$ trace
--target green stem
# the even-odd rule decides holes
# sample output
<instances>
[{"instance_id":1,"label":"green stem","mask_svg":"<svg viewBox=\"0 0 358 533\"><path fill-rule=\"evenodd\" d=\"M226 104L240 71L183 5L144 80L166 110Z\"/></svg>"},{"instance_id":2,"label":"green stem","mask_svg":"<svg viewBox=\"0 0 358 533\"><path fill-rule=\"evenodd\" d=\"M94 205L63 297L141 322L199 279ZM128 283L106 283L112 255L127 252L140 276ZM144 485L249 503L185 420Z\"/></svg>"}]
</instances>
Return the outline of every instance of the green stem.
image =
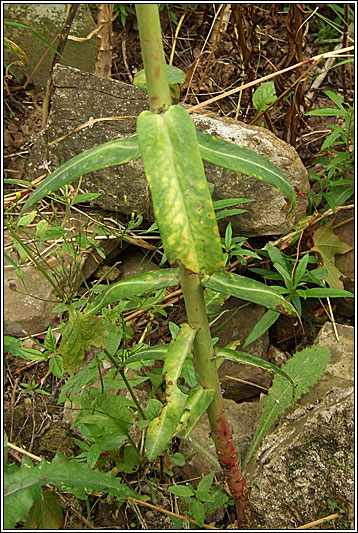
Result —
<instances>
[{"instance_id":1,"label":"green stem","mask_svg":"<svg viewBox=\"0 0 358 533\"><path fill-rule=\"evenodd\" d=\"M187 272L184 267L180 267L180 278L189 323L191 327L197 330L193 346L196 363L200 378L201 385L205 388L215 390L215 396L207 411L219 462L230 488L235 504L239 529L250 529L252 525L252 514L248 490L240 469L237 454L233 443L229 426L223 411L223 401L218 373L216 367L209 326L206 311L202 286L199 275L191 272ZM159 17L157 5L141 4L136 4L139 32L151 112L158 113L169 108L171 104L170 92L166 75Z\"/></svg>"},{"instance_id":2,"label":"green stem","mask_svg":"<svg viewBox=\"0 0 358 533\"><path fill-rule=\"evenodd\" d=\"M158 9L158 4L136 4L136 10L139 32L142 54L146 78L150 109L154 113L159 113L168 109L171 104L171 97L165 67L165 60L162 43L162 37Z\"/></svg>"},{"instance_id":3,"label":"green stem","mask_svg":"<svg viewBox=\"0 0 358 533\"><path fill-rule=\"evenodd\" d=\"M218 373L216 365L204 300L203 290L199 275L186 271L184 267L180 266L179 271L189 325L197 331L193 345L196 364L202 387L215 390L215 396L207 410L212 436L220 465L224 473L235 503L238 525L238 529L252 529L253 519L249 493L245 479L241 471L236 450L234 446L229 425L224 412L223 400Z\"/></svg>"},{"instance_id":4,"label":"green stem","mask_svg":"<svg viewBox=\"0 0 358 533\"><path fill-rule=\"evenodd\" d=\"M143 420L147 419L146 418L145 414L135 395L133 390L126 376L122 366L116 360L105 348L104 352L115 367L118 369L121 376L139 412Z\"/></svg>"}]
</instances>

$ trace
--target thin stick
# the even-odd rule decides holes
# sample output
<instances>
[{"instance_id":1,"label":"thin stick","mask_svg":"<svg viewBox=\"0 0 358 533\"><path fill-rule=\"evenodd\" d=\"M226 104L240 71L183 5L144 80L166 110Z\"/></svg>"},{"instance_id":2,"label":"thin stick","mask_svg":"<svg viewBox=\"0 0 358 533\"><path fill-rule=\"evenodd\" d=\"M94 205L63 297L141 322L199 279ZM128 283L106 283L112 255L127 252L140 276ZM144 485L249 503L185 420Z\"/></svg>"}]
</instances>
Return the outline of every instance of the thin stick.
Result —
<instances>
[{"instance_id":1,"label":"thin stick","mask_svg":"<svg viewBox=\"0 0 358 533\"><path fill-rule=\"evenodd\" d=\"M317 525L324 523L326 521L332 520L338 518L340 514L336 513L331 515L330 515L320 519L295 528L296 529L310 529Z\"/></svg>"}]
</instances>

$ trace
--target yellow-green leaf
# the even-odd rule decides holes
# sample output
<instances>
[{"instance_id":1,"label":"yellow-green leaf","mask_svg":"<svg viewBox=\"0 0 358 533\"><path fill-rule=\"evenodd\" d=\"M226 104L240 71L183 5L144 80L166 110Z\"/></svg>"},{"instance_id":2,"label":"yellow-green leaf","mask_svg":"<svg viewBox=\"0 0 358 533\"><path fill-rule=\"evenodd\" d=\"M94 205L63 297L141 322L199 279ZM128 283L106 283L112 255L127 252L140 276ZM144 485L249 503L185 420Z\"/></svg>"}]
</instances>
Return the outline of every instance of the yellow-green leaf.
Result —
<instances>
[{"instance_id":1,"label":"yellow-green leaf","mask_svg":"<svg viewBox=\"0 0 358 533\"><path fill-rule=\"evenodd\" d=\"M209 189L207 183L194 125L190 116L183 107L175 105L170 107L165 113L157 114L145 111L140 114L137 124L138 143L152 196L155 217L160 231L166 256L171 263L179 261L192 272L209 274L224 269L224 262L219 233Z\"/></svg>"}]
</instances>

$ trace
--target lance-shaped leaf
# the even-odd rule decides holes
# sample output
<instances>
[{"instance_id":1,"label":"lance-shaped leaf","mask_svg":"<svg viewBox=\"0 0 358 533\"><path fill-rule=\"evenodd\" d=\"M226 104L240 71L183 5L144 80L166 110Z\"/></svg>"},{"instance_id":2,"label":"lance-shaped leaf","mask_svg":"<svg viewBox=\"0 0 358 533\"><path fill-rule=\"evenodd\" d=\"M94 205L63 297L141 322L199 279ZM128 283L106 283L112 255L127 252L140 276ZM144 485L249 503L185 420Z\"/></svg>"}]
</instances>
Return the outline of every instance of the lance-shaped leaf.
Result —
<instances>
[{"instance_id":1,"label":"lance-shaped leaf","mask_svg":"<svg viewBox=\"0 0 358 533\"><path fill-rule=\"evenodd\" d=\"M295 387L294 383L289 375L274 364L259 357L252 354L241 351L225 348L216 348L215 353L217 362L220 366L221 359L226 359L237 362L247 364L258 367L273 373L280 375L284 379L289 382L292 387Z\"/></svg>"},{"instance_id":2,"label":"lance-shaped leaf","mask_svg":"<svg viewBox=\"0 0 358 533\"><path fill-rule=\"evenodd\" d=\"M139 158L139 151L136 136L114 140L97 146L79 154L72 158L43 180L33 193L29 197L25 203L21 212L22 213L37 202L51 193L63 186L70 183L81 176L96 170L129 162Z\"/></svg>"},{"instance_id":3,"label":"lance-shaped leaf","mask_svg":"<svg viewBox=\"0 0 358 533\"><path fill-rule=\"evenodd\" d=\"M183 413L181 417L177 428L175 434L183 434L184 438L188 437L191 431L201 416L206 410L213 400L215 393L214 389L205 389L199 384L189 392Z\"/></svg>"},{"instance_id":4,"label":"lance-shaped leaf","mask_svg":"<svg viewBox=\"0 0 358 533\"><path fill-rule=\"evenodd\" d=\"M273 186L278 190L288 199L291 204L291 210L295 209L296 201L296 196L293 188L285 176L279 169L263 156L253 151L222 139L217 138L211 135L198 132L198 141L202 158L209 163L220 167L230 169L248 175L252 176Z\"/></svg>"},{"instance_id":5,"label":"lance-shaped leaf","mask_svg":"<svg viewBox=\"0 0 358 533\"><path fill-rule=\"evenodd\" d=\"M166 113L156 114L146 111L140 114L137 123L138 142L151 193L155 217L160 231L165 253L171 263L179 261L192 272L209 274L224 269L224 261L218 228L211 198L205 175L194 125L188 112L182 106L171 106Z\"/></svg>"},{"instance_id":6,"label":"lance-shaped leaf","mask_svg":"<svg viewBox=\"0 0 358 533\"><path fill-rule=\"evenodd\" d=\"M210 276L204 276L202 282L204 286L213 290L261 305L283 314L292 315L297 314L293 306L285 298L262 283L233 273L223 272L217 272Z\"/></svg>"},{"instance_id":7,"label":"lance-shaped leaf","mask_svg":"<svg viewBox=\"0 0 358 533\"><path fill-rule=\"evenodd\" d=\"M312 346L294 354L295 355L283 365L282 370L291 377L295 384L295 390L281 376L277 374L266 398L264 409L259 424L258 428L244 462L244 467L248 464L265 434L269 428L284 411L292 405L293 401L298 401L302 395L306 393L321 378L330 358L330 349L324 346Z\"/></svg>"},{"instance_id":8,"label":"lance-shaped leaf","mask_svg":"<svg viewBox=\"0 0 358 533\"><path fill-rule=\"evenodd\" d=\"M183 364L191 350L196 331L191 328L188 324L183 324L179 333L175 339L170 343L163 369L163 375L165 376L166 390L166 403L159 416L153 419L149 424L145 443L146 454L149 460L153 460L165 451L178 425L188 397L178 388L177 382L180 376Z\"/></svg>"},{"instance_id":9,"label":"lance-shaped leaf","mask_svg":"<svg viewBox=\"0 0 358 533\"><path fill-rule=\"evenodd\" d=\"M122 299L120 298L139 296L148 292L152 292L158 289L164 288L178 284L179 280L179 276L178 269L165 269L149 272L135 276L130 277L120 281L112 285L107 289L102 292L99 296L95 298L93 302L87 306L86 313L95 314L109 304Z\"/></svg>"}]
</instances>

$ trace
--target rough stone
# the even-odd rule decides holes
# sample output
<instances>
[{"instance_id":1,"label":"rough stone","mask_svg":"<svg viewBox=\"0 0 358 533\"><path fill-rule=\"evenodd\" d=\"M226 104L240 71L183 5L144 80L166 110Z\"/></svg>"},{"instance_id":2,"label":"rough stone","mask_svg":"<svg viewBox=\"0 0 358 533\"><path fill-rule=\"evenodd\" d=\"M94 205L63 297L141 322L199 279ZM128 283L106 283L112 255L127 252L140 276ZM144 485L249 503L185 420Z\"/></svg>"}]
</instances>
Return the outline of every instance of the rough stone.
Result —
<instances>
[{"instance_id":1,"label":"rough stone","mask_svg":"<svg viewBox=\"0 0 358 533\"><path fill-rule=\"evenodd\" d=\"M59 165L61 160L66 161L77 154L99 144L135 133L136 119L140 112L148 108L146 93L127 84L114 80L100 78L62 65L57 65L54 71L54 96L47 129L36 141L27 166L27 176L32 180L40 174L38 167L46 157L46 147L45 136L48 136L50 158L54 169ZM305 216L309 186L307 173L294 149L265 129L204 115L194 115L193 118L199 129L236 142L264 155L280 168L299 193L295 219L289 222L286 210L288 205L282 194L260 180L205 164L208 181L214 184L213 200L232 197L250 198L255 201L244 206L249 212L229 218L235 232L247 236L278 234L288 230L294 222ZM136 160L125 165L107 168L84 176L81 187L85 191L98 192L102 195L94 201L104 209L140 213L148 220L153 220L150 196L141 162ZM108 118L75 131L78 127L93 119ZM125 194L128 202L124 203ZM63 140L58 139L67 135Z\"/></svg>"},{"instance_id":2,"label":"rough stone","mask_svg":"<svg viewBox=\"0 0 358 533\"><path fill-rule=\"evenodd\" d=\"M328 499L338 501L341 496L353 505L354 491L354 405L353 356L354 329L348 326L338 326L338 334L346 342L336 342L331 324L325 324L316 341L317 345L328 346L331 350L331 359L323 378L291 408L281 418L277 426L271 429L262 442L254 458L250 463L246 472L246 478L250 487L256 525L256 529L289 529L312 521L324 516Z\"/></svg>"},{"instance_id":3,"label":"rough stone","mask_svg":"<svg viewBox=\"0 0 358 533\"><path fill-rule=\"evenodd\" d=\"M236 401L241 401L259 395L262 391L262 389L267 390L271 384L272 378L271 374L264 370L254 366L226 360L220 367L219 371L219 375L224 398L230 399ZM216 345L223 347L234 341L238 342L236 349L241 350L245 340L255 325L265 312L264 308L255 304L251 304L235 298L231 298L223 305L222 310L235 310L236 314L231 319L218 334L219 339ZM267 353L269 341L268 332L264 332L257 340L245 347L244 351L265 359ZM227 319L227 312L217 324L218 328L223 320ZM248 383L252 383L258 386L253 386Z\"/></svg>"},{"instance_id":4,"label":"rough stone","mask_svg":"<svg viewBox=\"0 0 358 533\"><path fill-rule=\"evenodd\" d=\"M354 366L355 362L354 357L354 340L353 327L339 324L337 325L338 341L335 335L333 324L329 322L326 322L321 329L315 341L316 345L329 347L331 354L329 363L326 368L325 373L326 373L349 380L354 380Z\"/></svg>"},{"instance_id":5,"label":"rough stone","mask_svg":"<svg viewBox=\"0 0 358 533\"><path fill-rule=\"evenodd\" d=\"M21 265L17 254L12 248L12 240L8 232L5 232L4 237L6 252L14 262L18 264L23 273L23 283L16 273L16 269L5 260L4 277L4 335L19 337L24 335L23 330L32 335L45 331L49 325L54 325L60 316L51 312L58 302L54 288L37 267L32 264ZM87 279L97 268L102 259L96 251L91 249L81 255L81 266L82 277L78 278L75 285L78 289L83 279ZM101 242L101 246L106 257L110 257L112 252L121 253L120 239L108 239ZM80 225L81 221L73 218L70 223ZM53 268L59 265L56 258L49 259L54 261ZM72 259L68 258L64 261L69 264Z\"/></svg>"},{"instance_id":6,"label":"rough stone","mask_svg":"<svg viewBox=\"0 0 358 533\"><path fill-rule=\"evenodd\" d=\"M41 34L50 44L62 28L65 20L66 10L66 3L28 3L24 4L4 3L4 18L9 21L24 24ZM12 65L11 70L17 76L30 75L42 56L48 49L44 42L27 29L5 26L5 35L23 49L27 55L28 60L24 66ZM95 35L92 39L82 42L78 42L71 40L67 41L63 54L69 65L90 72L94 71L97 44ZM77 37L85 37L94 29L95 25L87 5L80 4L71 28L70 35ZM46 85L54 53L50 51L32 78L36 91L42 91ZM17 59L16 55L6 47L5 52L5 58L8 64ZM58 60L63 63L62 58Z\"/></svg>"},{"instance_id":7,"label":"rough stone","mask_svg":"<svg viewBox=\"0 0 358 533\"><path fill-rule=\"evenodd\" d=\"M22 268L26 287L24 287L21 280L16 276L15 268L4 269L4 335L19 337L24 336L24 330L32 335L42 332L51 324L55 317L51 312L52 308L57 304L54 298L54 289L38 269L32 265Z\"/></svg>"}]
</instances>

